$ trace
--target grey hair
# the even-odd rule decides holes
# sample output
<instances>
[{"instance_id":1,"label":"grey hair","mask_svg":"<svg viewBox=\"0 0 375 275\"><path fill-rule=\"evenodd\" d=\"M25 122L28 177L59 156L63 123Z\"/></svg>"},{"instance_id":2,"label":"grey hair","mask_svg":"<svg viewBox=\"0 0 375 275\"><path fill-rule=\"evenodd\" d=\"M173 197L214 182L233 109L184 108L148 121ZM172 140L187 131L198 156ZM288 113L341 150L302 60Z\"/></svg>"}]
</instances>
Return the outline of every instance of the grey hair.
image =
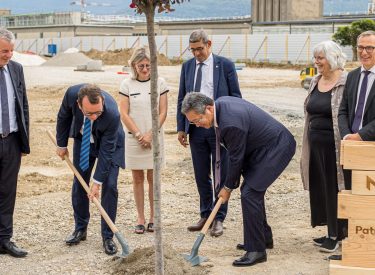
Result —
<instances>
[{"instance_id":1,"label":"grey hair","mask_svg":"<svg viewBox=\"0 0 375 275\"><path fill-rule=\"evenodd\" d=\"M358 41L361 37L370 36L372 35L375 36L375 31L369 30L368 31L362 32L362 33L358 35L357 40L357 44L358 42Z\"/></svg>"},{"instance_id":2,"label":"grey hair","mask_svg":"<svg viewBox=\"0 0 375 275\"><path fill-rule=\"evenodd\" d=\"M135 67L137 63L141 62L142 60L146 59L149 61L151 60L149 50L147 46L141 46L143 47L139 47L135 48L131 57L128 62L131 72L131 79L136 79L138 78L138 74Z\"/></svg>"},{"instance_id":3,"label":"grey hair","mask_svg":"<svg viewBox=\"0 0 375 275\"><path fill-rule=\"evenodd\" d=\"M200 30L194 30L191 34L189 38L189 43L204 42L202 43L207 44L209 40L208 36L204 30L202 29L198 29Z\"/></svg>"},{"instance_id":4,"label":"grey hair","mask_svg":"<svg viewBox=\"0 0 375 275\"><path fill-rule=\"evenodd\" d=\"M211 98L199 92L189 92L185 97L182 103L181 110L182 114L187 115L185 114L191 111L194 111L199 114L204 114L205 112L206 106L211 105L209 106L213 106L214 102Z\"/></svg>"},{"instance_id":5,"label":"grey hair","mask_svg":"<svg viewBox=\"0 0 375 275\"><path fill-rule=\"evenodd\" d=\"M16 43L15 42L15 38L14 34L10 31L6 29L2 28L0 28L0 39L3 39L7 41L12 44Z\"/></svg>"},{"instance_id":6,"label":"grey hair","mask_svg":"<svg viewBox=\"0 0 375 275\"><path fill-rule=\"evenodd\" d=\"M346 56L343 52L340 46L336 43L330 40L325 41L321 42L313 47L313 55L316 56L321 53L322 53L327 60L330 66L332 71L339 69L344 70L344 68L346 61Z\"/></svg>"}]
</instances>

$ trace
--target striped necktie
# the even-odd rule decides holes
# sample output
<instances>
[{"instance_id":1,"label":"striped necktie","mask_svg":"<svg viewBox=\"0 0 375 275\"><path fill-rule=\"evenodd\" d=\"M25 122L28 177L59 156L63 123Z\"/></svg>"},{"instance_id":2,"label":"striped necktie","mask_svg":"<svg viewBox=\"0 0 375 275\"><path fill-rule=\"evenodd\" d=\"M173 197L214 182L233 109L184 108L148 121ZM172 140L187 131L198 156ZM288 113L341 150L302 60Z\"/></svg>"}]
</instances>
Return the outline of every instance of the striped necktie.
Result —
<instances>
[{"instance_id":1,"label":"striped necktie","mask_svg":"<svg viewBox=\"0 0 375 275\"><path fill-rule=\"evenodd\" d=\"M91 121L90 119L86 117L84 123L82 139L81 144L80 158L80 162L79 165L82 170L82 171L86 171L88 169L89 165L89 158L90 146L91 126Z\"/></svg>"}]
</instances>

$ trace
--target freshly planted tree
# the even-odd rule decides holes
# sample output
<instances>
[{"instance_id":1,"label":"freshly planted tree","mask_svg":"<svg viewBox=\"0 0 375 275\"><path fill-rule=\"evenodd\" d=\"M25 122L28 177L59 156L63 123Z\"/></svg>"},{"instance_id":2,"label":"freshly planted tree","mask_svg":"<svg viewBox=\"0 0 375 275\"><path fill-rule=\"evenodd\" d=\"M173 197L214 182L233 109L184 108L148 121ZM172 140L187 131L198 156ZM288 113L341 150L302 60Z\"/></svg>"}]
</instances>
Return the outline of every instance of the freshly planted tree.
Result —
<instances>
[{"instance_id":1,"label":"freshly planted tree","mask_svg":"<svg viewBox=\"0 0 375 275\"><path fill-rule=\"evenodd\" d=\"M130 7L135 9L137 13L141 14L144 13L146 17L148 42L150 51L151 75L151 97L152 119L152 140L154 164L153 169L154 212L155 244L155 274L159 275L164 274L164 266L162 240L161 211L161 195L160 178L161 158L158 134L159 126L159 116L158 99L159 95L157 91L158 70L157 65L157 51L155 39L154 24L154 17L156 8L159 13L164 12L170 12L174 10L171 6L176 3L179 4L185 1L183 0L132 0Z\"/></svg>"},{"instance_id":2,"label":"freshly planted tree","mask_svg":"<svg viewBox=\"0 0 375 275\"><path fill-rule=\"evenodd\" d=\"M362 20L353 22L350 26L339 27L337 32L333 35L333 40L343 46L350 46L352 47L353 57L353 61L357 61L357 53L356 49L357 39L358 35L363 32L369 30L374 30L375 32L375 23L373 20L369 19L364 19Z\"/></svg>"}]
</instances>

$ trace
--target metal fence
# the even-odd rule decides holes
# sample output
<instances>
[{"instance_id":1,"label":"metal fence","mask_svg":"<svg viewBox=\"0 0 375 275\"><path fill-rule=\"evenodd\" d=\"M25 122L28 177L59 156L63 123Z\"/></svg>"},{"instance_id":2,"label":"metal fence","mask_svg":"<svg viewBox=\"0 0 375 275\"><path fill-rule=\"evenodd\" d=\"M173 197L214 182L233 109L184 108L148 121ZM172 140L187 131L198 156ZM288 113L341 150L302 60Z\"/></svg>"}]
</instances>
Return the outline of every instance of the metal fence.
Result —
<instances>
[{"instance_id":1,"label":"metal fence","mask_svg":"<svg viewBox=\"0 0 375 275\"><path fill-rule=\"evenodd\" d=\"M227 35L214 35L210 36L212 43L212 49L213 53L224 56L234 61L242 61L284 63L296 64L309 62L312 57L312 50L315 45L322 41L331 39L332 34L326 33L317 34L249 34ZM77 48L81 51L87 51L94 49L101 51L105 51L126 48L132 48L141 45L148 45L147 36L112 36L89 36L87 37L57 38L43 39L25 39L16 41L15 50L21 52L32 52L38 54L48 54L48 45L55 44L57 49L57 53L62 52L72 47ZM193 56L188 49L188 35L170 35L168 36L155 36L158 51L163 54L172 59L176 59L187 60ZM349 47L345 47L344 51L347 55L349 61L352 57L352 52Z\"/></svg>"}]
</instances>

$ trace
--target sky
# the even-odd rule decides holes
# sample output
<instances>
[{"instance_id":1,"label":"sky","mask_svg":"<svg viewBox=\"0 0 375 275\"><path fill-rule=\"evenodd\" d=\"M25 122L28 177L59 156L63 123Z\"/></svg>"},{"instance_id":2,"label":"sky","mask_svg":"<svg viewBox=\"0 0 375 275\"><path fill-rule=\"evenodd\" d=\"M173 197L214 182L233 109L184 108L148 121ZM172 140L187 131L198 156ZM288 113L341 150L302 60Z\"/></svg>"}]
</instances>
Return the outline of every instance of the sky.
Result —
<instances>
[{"instance_id":1,"label":"sky","mask_svg":"<svg viewBox=\"0 0 375 275\"><path fill-rule=\"evenodd\" d=\"M191 0L187 2L180 6L176 4L176 11L166 16L170 16L183 18L200 17L226 17L250 15L251 11L251 0ZM44 12L69 11L81 11L80 5L74 5L70 3L80 3L80 0L76 1L72 0L0 0L0 8L11 9L13 14L37 13ZM94 14L108 14L135 15L134 10L129 8L130 0L85 0L88 4L86 10ZM324 14L349 12L353 13L360 12L364 13L370 0L324 0ZM94 6L99 4L103 6Z\"/></svg>"}]
</instances>

